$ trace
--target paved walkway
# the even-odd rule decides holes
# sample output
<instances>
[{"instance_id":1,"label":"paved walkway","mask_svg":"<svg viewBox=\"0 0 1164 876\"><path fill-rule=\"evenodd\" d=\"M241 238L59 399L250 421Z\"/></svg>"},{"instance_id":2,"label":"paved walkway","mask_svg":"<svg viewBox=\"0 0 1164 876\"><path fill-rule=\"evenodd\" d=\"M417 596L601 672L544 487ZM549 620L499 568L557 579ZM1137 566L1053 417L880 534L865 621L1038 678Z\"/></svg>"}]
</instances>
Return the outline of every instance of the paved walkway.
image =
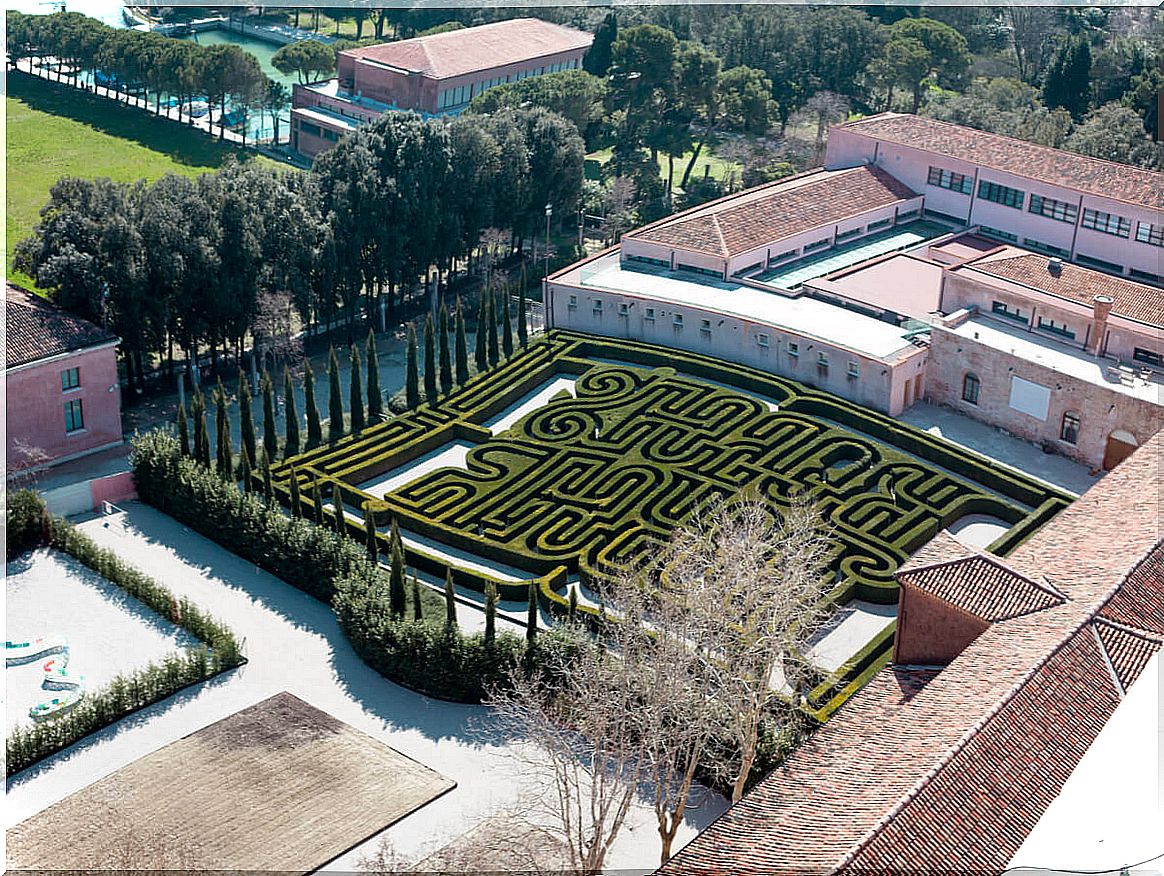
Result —
<instances>
[{"instance_id":1,"label":"paved walkway","mask_svg":"<svg viewBox=\"0 0 1164 876\"><path fill-rule=\"evenodd\" d=\"M12 826L142 756L284 689L458 782L457 789L385 831L405 860L415 861L502 809L520 810L535 792L513 757L522 745L489 725L487 708L444 703L413 693L383 679L361 661L343 637L331 609L205 539L147 505L129 503L124 513L80 523L83 532L229 624L243 641L249 664L123 720L8 781L4 827ZM658 861L658 840L652 811L637 806L610 857L612 869L653 868ZM724 799L708 793L681 828L677 849L724 809ZM375 839L336 861L329 869L350 871L379 841Z\"/></svg>"}]
</instances>

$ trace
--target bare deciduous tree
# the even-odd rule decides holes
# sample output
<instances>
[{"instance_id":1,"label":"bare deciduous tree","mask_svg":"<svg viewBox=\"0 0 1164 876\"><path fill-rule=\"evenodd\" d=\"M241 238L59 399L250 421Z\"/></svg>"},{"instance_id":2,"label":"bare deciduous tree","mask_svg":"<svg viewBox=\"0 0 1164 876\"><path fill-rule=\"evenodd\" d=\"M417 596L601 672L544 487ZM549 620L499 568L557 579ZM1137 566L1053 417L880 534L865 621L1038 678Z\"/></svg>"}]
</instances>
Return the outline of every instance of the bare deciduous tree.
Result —
<instances>
[{"instance_id":1,"label":"bare deciduous tree","mask_svg":"<svg viewBox=\"0 0 1164 876\"><path fill-rule=\"evenodd\" d=\"M811 122L816 125L815 140L814 164L819 165L823 160L827 130L831 125L846 120L849 109L849 99L832 91L822 90L812 95L801 109L794 114L792 124L797 127Z\"/></svg>"}]
</instances>

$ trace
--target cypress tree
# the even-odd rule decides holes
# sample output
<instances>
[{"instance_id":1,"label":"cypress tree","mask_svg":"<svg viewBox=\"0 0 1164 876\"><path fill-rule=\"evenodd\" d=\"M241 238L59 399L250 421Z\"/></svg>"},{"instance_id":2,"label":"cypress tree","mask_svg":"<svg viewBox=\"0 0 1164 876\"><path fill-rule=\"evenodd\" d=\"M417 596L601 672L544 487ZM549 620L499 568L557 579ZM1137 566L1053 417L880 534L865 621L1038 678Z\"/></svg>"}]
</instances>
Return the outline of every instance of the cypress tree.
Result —
<instances>
[{"instance_id":1,"label":"cypress tree","mask_svg":"<svg viewBox=\"0 0 1164 876\"><path fill-rule=\"evenodd\" d=\"M284 459L291 458L299 453L299 417L296 408L292 379L289 370L285 369L284 378L285 430Z\"/></svg>"},{"instance_id":2,"label":"cypress tree","mask_svg":"<svg viewBox=\"0 0 1164 876\"><path fill-rule=\"evenodd\" d=\"M417 340L414 328L410 322L408 330L406 352L406 400L407 406L410 410L414 410L420 405L419 378L417 356Z\"/></svg>"},{"instance_id":3,"label":"cypress tree","mask_svg":"<svg viewBox=\"0 0 1164 876\"><path fill-rule=\"evenodd\" d=\"M435 342L433 321L430 313L426 318L424 330L424 351L425 363L424 380L426 401L431 405L435 405L438 400L437 386L438 380L437 376Z\"/></svg>"},{"instance_id":4,"label":"cypress tree","mask_svg":"<svg viewBox=\"0 0 1164 876\"><path fill-rule=\"evenodd\" d=\"M487 647L491 647L494 643L496 636L496 616L498 597L496 585L490 580L486 585L485 592L485 619L484 642Z\"/></svg>"},{"instance_id":5,"label":"cypress tree","mask_svg":"<svg viewBox=\"0 0 1164 876\"><path fill-rule=\"evenodd\" d=\"M367 420L371 425L379 420L383 412L382 395L379 378L378 359L378 354L373 331L370 328L366 344L367 384Z\"/></svg>"},{"instance_id":6,"label":"cypress tree","mask_svg":"<svg viewBox=\"0 0 1164 876\"><path fill-rule=\"evenodd\" d=\"M315 478L313 481L312 493L313 513L314 522L318 525L322 526L324 522L324 514L322 493L319 479Z\"/></svg>"},{"instance_id":7,"label":"cypress tree","mask_svg":"<svg viewBox=\"0 0 1164 876\"><path fill-rule=\"evenodd\" d=\"M193 442L191 449L192 455L199 463L203 463L202 451L206 438L205 399L201 392L195 389L192 399L191 408L194 420Z\"/></svg>"},{"instance_id":8,"label":"cypress tree","mask_svg":"<svg viewBox=\"0 0 1164 876\"><path fill-rule=\"evenodd\" d=\"M305 404L307 420L307 436L306 449L310 450L322 444L322 430L319 412L315 397L315 380L313 370L309 359L306 359L305 366L304 388L305 392Z\"/></svg>"},{"instance_id":9,"label":"cypress tree","mask_svg":"<svg viewBox=\"0 0 1164 876\"><path fill-rule=\"evenodd\" d=\"M375 566L378 562L378 556L379 552L376 534L376 527L373 513L368 507L364 507L364 517L367 553L369 561Z\"/></svg>"},{"instance_id":10,"label":"cypress tree","mask_svg":"<svg viewBox=\"0 0 1164 876\"><path fill-rule=\"evenodd\" d=\"M535 640L537 635L538 619L538 603L537 586L531 579L528 586L528 603L526 641L532 644Z\"/></svg>"},{"instance_id":11,"label":"cypress tree","mask_svg":"<svg viewBox=\"0 0 1164 876\"><path fill-rule=\"evenodd\" d=\"M239 385L238 394L241 447L245 449L252 459L256 458L256 434L253 420L252 399L249 383L244 372L240 368L239 373Z\"/></svg>"},{"instance_id":12,"label":"cypress tree","mask_svg":"<svg viewBox=\"0 0 1164 876\"><path fill-rule=\"evenodd\" d=\"M491 367L496 367L500 359L500 354L498 340L497 323L496 300L494 290L490 289L487 294L486 316L487 322L487 350L488 362Z\"/></svg>"},{"instance_id":13,"label":"cypress tree","mask_svg":"<svg viewBox=\"0 0 1164 876\"><path fill-rule=\"evenodd\" d=\"M446 607L446 629L451 630L457 628L455 593L451 566L447 570L444 588L444 592Z\"/></svg>"},{"instance_id":14,"label":"cypress tree","mask_svg":"<svg viewBox=\"0 0 1164 876\"><path fill-rule=\"evenodd\" d=\"M344 417L341 386L338 363L334 347L331 347L329 355L329 428L328 439L329 443L334 443L344 435Z\"/></svg>"},{"instance_id":15,"label":"cypress tree","mask_svg":"<svg viewBox=\"0 0 1164 876\"><path fill-rule=\"evenodd\" d=\"M198 460L208 471L211 465L210 458L210 445L206 417L206 405L205 398L200 392L197 397L199 415L195 432Z\"/></svg>"},{"instance_id":16,"label":"cypress tree","mask_svg":"<svg viewBox=\"0 0 1164 876\"><path fill-rule=\"evenodd\" d=\"M419 623L423 618L423 612L421 598L421 590L420 583L416 575L412 575L411 582L412 598L414 607L413 620Z\"/></svg>"},{"instance_id":17,"label":"cypress tree","mask_svg":"<svg viewBox=\"0 0 1164 876\"><path fill-rule=\"evenodd\" d=\"M261 380L261 389L263 397L264 427L264 446L267 446L272 457L277 457L279 449L278 445L276 412L275 407L273 382L268 371L264 369Z\"/></svg>"},{"instance_id":18,"label":"cypress tree","mask_svg":"<svg viewBox=\"0 0 1164 876\"><path fill-rule=\"evenodd\" d=\"M456 381L458 386L464 386L469 378L466 330L461 302L458 297L455 319L455 353Z\"/></svg>"},{"instance_id":19,"label":"cypress tree","mask_svg":"<svg viewBox=\"0 0 1164 876\"><path fill-rule=\"evenodd\" d=\"M262 466L264 497L265 502L268 506L272 506L274 502L274 495L270 456L265 446L262 450Z\"/></svg>"},{"instance_id":20,"label":"cypress tree","mask_svg":"<svg viewBox=\"0 0 1164 876\"><path fill-rule=\"evenodd\" d=\"M290 513L295 517L302 517L301 493L299 487L298 476L293 466L292 466L289 473L290 501Z\"/></svg>"},{"instance_id":21,"label":"cypress tree","mask_svg":"<svg viewBox=\"0 0 1164 876\"><path fill-rule=\"evenodd\" d=\"M439 311L438 325L439 355L439 380L442 393L447 395L453 387L453 379L449 339L449 318L446 305L442 302Z\"/></svg>"},{"instance_id":22,"label":"cypress tree","mask_svg":"<svg viewBox=\"0 0 1164 876\"><path fill-rule=\"evenodd\" d=\"M240 476L242 483L242 488L244 493L250 493L252 490L252 476L253 468L249 457L244 447L240 452Z\"/></svg>"},{"instance_id":23,"label":"cypress tree","mask_svg":"<svg viewBox=\"0 0 1164 876\"><path fill-rule=\"evenodd\" d=\"M361 372L361 364L358 349L353 342L350 351L350 365L351 373L349 401L352 434L356 434L365 428L364 402Z\"/></svg>"},{"instance_id":24,"label":"cypress tree","mask_svg":"<svg viewBox=\"0 0 1164 876\"><path fill-rule=\"evenodd\" d=\"M503 302L502 307L502 326L503 330L502 339L502 349L506 358L512 357L514 349L512 325L510 310L510 296L504 293L502 297Z\"/></svg>"},{"instance_id":25,"label":"cypress tree","mask_svg":"<svg viewBox=\"0 0 1164 876\"><path fill-rule=\"evenodd\" d=\"M527 303L526 294L526 289L522 287L519 293L517 335L520 344L523 349L528 348Z\"/></svg>"},{"instance_id":26,"label":"cypress tree","mask_svg":"<svg viewBox=\"0 0 1164 876\"><path fill-rule=\"evenodd\" d=\"M217 470L220 476L227 480L232 480L234 476L229 418L227 414L227 397L220 379L217 394L216 428L217 432Z\"/></svg>"},{"instance_id":27,"label":"cypress tree","mask_svg":"<svg viewBox=\"0 0 1164 876\"><path fill-rule=\"evenodd\" d=\"M394 519L391 525L390 548L390 570L389 583L390 613L395 618L402 618L406 610L406 604L404 576L404 553L397 523Z\"/></svg>"},{"instance_id":28,"label":"cypress tree","mask_svg":"<svg viewBox=\"0 0 1164 876\"><path fill-rule=\"evenodd\" d=\"M576 620L578 601L578 593L576 585L575 587L571 587L569 594L568 615L568 620L572 623Z\"/></svg>"},{"instance_id":29,"label":"cypress tree","mask_svg":"<svg viewBox=\"0 0 1164 876\"><path fill-rule=\"evenodd\" d=\"M487 324L486 292L482 292L479 302L476 324L475 364L478 373L483 373L488 367L486 343L488 329Z\"/></svg>"},{"instance_id":30,"label":"cypress tree","mask_svg":"<svg viewBox=\"0 0 1164 876\"><path fill-rule=\"evenodd\" d=\"M347 535L346 523L342 493L338 484L333 484L332 489L333 513L333 523L336 534L342 538Z\"/></svg>"},{"instance_id":31,"label":"cypress tree","mask_svg":"<svg viewBox=\"0 0 1164 876\"><path fill-rule=\"evenodd\" d=\"M184 403L180 402L177 414L177 431L181 455L188 458L191 454L190 451L188 427L186 413Z\"/></svg>"}]
</instances>

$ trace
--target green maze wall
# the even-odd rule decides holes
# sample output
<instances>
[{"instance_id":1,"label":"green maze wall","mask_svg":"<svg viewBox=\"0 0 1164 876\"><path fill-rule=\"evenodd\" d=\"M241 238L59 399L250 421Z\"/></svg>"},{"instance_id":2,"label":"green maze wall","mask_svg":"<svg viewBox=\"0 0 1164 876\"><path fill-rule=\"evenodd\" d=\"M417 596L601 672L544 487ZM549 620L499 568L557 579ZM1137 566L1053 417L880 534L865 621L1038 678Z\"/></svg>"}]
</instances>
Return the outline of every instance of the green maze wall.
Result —
<instances>
[{"instance_id":1,"label":"green maze wall","mask_svg":"<svg viewBox=\"0 0 1164 876\"><path fill-rule=\"evenodd\" d=\"M1006 553L1070 501L1070 497L886 417L787 380L709 358L632 343L556 332L444 401L293 459L305 497L314 478L336 486L351 509L370 508L382 529L393 516L402 527L545 579L543 593L553 600L566 574L577 572L584 579L642 556L707 501L751 487L780 507L795 489L808 489L834 533L836 546L827 574L835 576L839 601L852 595L883 602L896 601L895 569L940 528L969 513L988 513L1016 525L991 548ZM467 470L446 468L428 473L383 497L366 495L354 487L454 440L471 441ZM575 399L562 394L495 438L481 425L532 389L559 374L578 375ZM410 563L444 573L433 558L410 554ZM285 498L290 463L275 471L280 492ZM741 388L742 393L706 382L702 378Z\"/></svg>"}]
</instances>

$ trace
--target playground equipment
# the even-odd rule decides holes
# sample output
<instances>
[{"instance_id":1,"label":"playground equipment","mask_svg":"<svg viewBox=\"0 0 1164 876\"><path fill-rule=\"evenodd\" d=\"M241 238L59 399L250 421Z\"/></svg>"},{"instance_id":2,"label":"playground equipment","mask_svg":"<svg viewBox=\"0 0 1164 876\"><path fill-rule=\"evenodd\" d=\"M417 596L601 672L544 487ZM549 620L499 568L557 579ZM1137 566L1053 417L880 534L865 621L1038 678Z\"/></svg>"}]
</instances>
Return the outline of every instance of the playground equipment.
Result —
<instances>
[{"instance_id":1,"label":"playground equipment","mask_svg":"<svg viewBox=\"0 0 1164 876\"><path fill-rule=\"evenodd\" d=\"M42 666L44 674L42 688L60 693L34 704L29 711L30 717L37 722L62 713L76 706L84 696L84 676L76 676L68 671L69 651L67 642L61 637L41 637L30 641L18 642L5 641L5 666L25 665L45 656L49 656Z\"/></svg>"}]
</instances>

